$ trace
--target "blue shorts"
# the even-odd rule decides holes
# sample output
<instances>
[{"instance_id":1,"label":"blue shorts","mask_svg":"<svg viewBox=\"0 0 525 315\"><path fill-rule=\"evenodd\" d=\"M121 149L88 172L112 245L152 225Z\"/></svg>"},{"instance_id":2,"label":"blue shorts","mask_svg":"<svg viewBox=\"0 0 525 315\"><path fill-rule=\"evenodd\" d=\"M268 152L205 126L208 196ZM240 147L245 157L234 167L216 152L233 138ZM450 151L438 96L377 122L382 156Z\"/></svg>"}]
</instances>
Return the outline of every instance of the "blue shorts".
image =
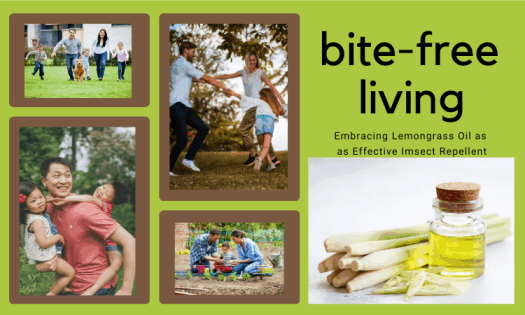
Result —
<instances>
[{"instance_id":1,"label":"blue shorts","mask_svg":"<svg viewBox=\"0 0 525 315\"><path fill-rule=\"evenodd\" d=\"M268 115L258 115L256 118L255 126L256 134L257 136L266 133L270 133L273 137L274 125L274 119L272 116Z\"/></svg>"},{"instance_id":2,"label":"blue shorts","mask_svg":"<svg viewBox=\"0 0 525 315\"><path fill-rule=\"evenodd\" d=\"M106 251L119 251L118 246L114 245L106 245Z\"/></svg>"}]
</instances>

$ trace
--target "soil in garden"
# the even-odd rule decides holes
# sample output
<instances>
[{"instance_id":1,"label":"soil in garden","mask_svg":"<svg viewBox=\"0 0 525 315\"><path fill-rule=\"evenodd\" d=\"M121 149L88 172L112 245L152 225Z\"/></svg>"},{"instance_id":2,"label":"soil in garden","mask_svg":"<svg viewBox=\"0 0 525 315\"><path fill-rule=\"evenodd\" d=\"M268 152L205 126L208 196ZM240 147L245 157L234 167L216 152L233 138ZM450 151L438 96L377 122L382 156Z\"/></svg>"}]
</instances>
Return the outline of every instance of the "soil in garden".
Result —
<instances>
[{"instance_id":1,"label":"soil in garden","mask_svg":"<svg viewBox=\"0 0 525 315\"><path fill-rule=\"evenodd\" d=\"M190 279L183 277L175 278L175 287L192 288L192 289L174 289L177 291L201 295L282 295L284 292L284 267L274 268L274 272L272 276L263 277L261 281L259 277L252 277L246 281L238 277L237 281L233 281L231 277L227 277L226 281L219 281L217 277L211 277L211 280L205 280L203 276L195 276ZM189 263L190 255L175 255L175 270L180 271L190 271ZM264 258L264 265L272 265L267 257L270 257L271 248L266 248L259 245L259 248ZM238 258L236 247L232 247L231 250ZM284 257L284 248L280 248L283 254L283 262L285 262ZM204 289L207 291L193 290L193 289ZM221 248L219 248L219 253L221 252Z\"/></svg>"}]
</instances>

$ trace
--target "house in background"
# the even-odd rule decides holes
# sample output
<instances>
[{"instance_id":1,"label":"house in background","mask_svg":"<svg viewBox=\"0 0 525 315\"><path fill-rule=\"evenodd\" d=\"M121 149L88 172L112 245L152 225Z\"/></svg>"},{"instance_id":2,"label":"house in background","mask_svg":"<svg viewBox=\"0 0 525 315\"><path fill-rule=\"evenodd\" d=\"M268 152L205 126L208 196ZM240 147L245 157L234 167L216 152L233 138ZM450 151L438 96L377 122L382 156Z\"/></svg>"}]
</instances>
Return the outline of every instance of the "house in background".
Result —
<instances>
[{"instance_id":1,"label":"house in background","mask_svg":"<svg viewBox=\"0 0 525 315\"><path fill-rule=\"evenodd\" d=\"M112 50L117 49L118 47L118 42L123 42L125 49L129 51L132 50L131 35L132 28L131 24L26 24L24 28L25 40L26 46L30 47L32 46L31 42L32 38L38 38L40 43L46 46L50 46L54 47L58 42L69 35L69 29L73 28L77 31L75 37L79 38L84 49L90 49L94 39L97 37L100 30L106 29Z\"/></svg>"}]
</instances>

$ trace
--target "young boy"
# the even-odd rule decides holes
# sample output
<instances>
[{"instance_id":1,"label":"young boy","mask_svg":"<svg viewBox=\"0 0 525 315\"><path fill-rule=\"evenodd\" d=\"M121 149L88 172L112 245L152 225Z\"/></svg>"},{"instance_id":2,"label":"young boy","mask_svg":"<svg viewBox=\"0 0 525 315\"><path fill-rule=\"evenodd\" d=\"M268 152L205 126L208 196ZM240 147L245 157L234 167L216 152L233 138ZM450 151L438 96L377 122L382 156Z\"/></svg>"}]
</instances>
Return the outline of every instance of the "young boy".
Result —
<instances>
[{"instance_id":1,"label":"young boy","mask_svg":"<svg viewBox=\"0 0 525 315\"><path fill-rule=\"evenodd\" d=\"M38 46L38 50L32 51L27 54L25 58L26 61L30 55L35 55L35 66L34 70L32 74L34 76L38 70L42 81L43 79L44 81L44 60L47 60L47 56L45 52L43 50L43 46L44 45L40 44Z\"/></svg>"},{"instance_id":2,"label":"young boy","mask_svg":"<svg viewBox=\"0 0 525 315\"><path fill-rule=\"evenodd\" d=\"M230 247L229 243L225 241L225 242L222 243L222 251L221 258L223 259L223 263L215 263L215 267L217 268L217 265L223 265L229 267L223 271L227 272L231 272L231 261L237 260L237 258L233 252L230 252Z\"/></svg>"},{"instance_id":3,"label":"young boy","mask_svg":"<svg viewBox=\"0 0 525 315\"><path fill-rule=\"evenodd\" d=\"M86 74L87 78L87 80L91 80L90 76L89 61L89 51L88 49L84 49L83 54L83 61Z\"/></svg>"}]
</instances>

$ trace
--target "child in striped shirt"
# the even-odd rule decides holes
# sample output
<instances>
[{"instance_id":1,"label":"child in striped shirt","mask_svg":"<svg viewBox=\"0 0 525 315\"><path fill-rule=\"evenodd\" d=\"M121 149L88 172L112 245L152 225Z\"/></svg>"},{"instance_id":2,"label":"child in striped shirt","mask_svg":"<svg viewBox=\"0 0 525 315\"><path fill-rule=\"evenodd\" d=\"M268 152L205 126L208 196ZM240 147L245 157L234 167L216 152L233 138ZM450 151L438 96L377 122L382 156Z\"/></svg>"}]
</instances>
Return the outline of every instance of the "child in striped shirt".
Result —
<instances>
[{"instance_id":1,"label":"child in striped shirt","mask_svg":"<svg viewBox=\"0 0 525 315\"><path fill-rule=\"evenodd\" d=\"M114 58L116 55L118 59L118 81L125 80L124 75L126 67L126 63L129 59L129 56L126 50L125 50L122 42L119 42L118 45L119 49L114 52L112 56Z\"/></svg>"}]
</instances>

